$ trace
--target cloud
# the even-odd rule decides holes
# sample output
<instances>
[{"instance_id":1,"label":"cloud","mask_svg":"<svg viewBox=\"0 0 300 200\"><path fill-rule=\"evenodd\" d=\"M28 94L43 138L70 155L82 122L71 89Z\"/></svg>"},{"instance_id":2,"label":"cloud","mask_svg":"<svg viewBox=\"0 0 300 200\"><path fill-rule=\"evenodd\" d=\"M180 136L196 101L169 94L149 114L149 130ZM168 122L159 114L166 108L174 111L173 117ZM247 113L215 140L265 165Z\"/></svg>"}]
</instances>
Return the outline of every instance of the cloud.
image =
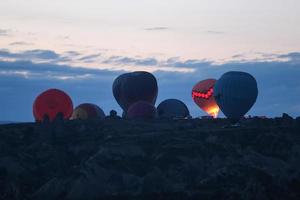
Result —
<instances>
[{"instance_id":1,"label":"cloud","mask_svg":"<svg viewBox=\"0 0 300 200\"><path fill-rule=\"evenodd\" d=\"M61 55L51 50L44 50L40 49L28 50L20 52L14 53L9 51L5 49L0 50L0 59L8 59L12 61L29 60L35 62L51 62L55 63L62 62L66 62L71 60L71 57Z\"/></svg>"},{"instance_id":2,"label":"cloud","mask_svg":"<svg viewBox=\"0 0 300 200\"><path fill-rule=\"evenodd\" d=\"M183 69L192 69L197 68L203 66L207 66L211 64L212 64L212 62L207 60L185 60L183 61L179 59L181 58L176 57L170 58L166 60L161 60L151 57L153 58L137 58L127 57L117 56L113 56L103 61L103 63L107 64L122 65L146 66L157 66L161 68L162 69L165 67ZM191 72L194 70L187 70ZM160 71L159 68L158 71Z\"/></svg>"},{"instance_id":3,"label":"cloud","mask_svg":"<svg viewBox=\"0 0 300 200\"><path fill-rule=\"evenodd\" d=\"M243 58L245 56L242 54L236 54L232 56L232 58L239 59Z\"/></svg>"},{"instance_id":4,"label":"cloud","mask_svg":"<svg viewBox=\"0 0 300 200\"><path fill-rule=\"evenodd\" d=\"M77 56L80 56L81 54L79 52L75 51L68 51L64 53L70 56L75 56L73 57Z\"/></svg>"},{"instance_id":5,"label":"cloud","mask_svg":"<svg viewBox=\"0 0 300 200\"><path fill-rule=\"evenodd\" d=\"M170 66L180 68L184 67L187 68L195 69L200 67L204 67L212 65L213 63L212 61L204 60L188 60L182 61L177 58L172 58L165 61L161 62L163 66Z\"/></svg>"},{"instance_id":6,"label":"cloud","mask_svg":"<svg viewBox=\"0 0 300 200\"><path fill-rule=\"evenodd\" d=\"M59 77L75 77L71 79L76 79L76 77L85 77L86 79L99 78L99 76L104 76L117 73L106 70L90 69L79 67L73 67L66 65L61 65L50 63L34 63L30 61L18 61L12 62L0 61L0 70L2 76L17 76L24 77L26 71L26 77L32 79L41 80L39 79L49 80L54 79L58 79L65 80ZM100 77L103 78L105 77Z\"/></svg>"},{"instance_id":7,"label":"cloud","mask_svg":"<svg viewBox=\"0 0 300 200\"><path fill-rule=\"evenodd\" d=\"M12 52L8 50L4 49L0 50L0 60L13 61L25 61L23 60L31 61L34 63L41 63L41 62L57 64L80 65L86 66L94 68L101 63L105 65L100 67L103 69L119 70L125 67L128 71L140 70L141 67L151 72L157 71L184 72L189 73L194 71L193 69L194 67L208 64L208 61L202 60L191 60L181 61L180 58L170 58L166 60L160 60L156 58L152 57L138 57L114 56L106 57L100 53L96 54L83 54L79 52L73 51L69 51L59 54L54 51L50 50L44 50L40 49L30 50L19 52Z\"/></svg>"},{"instance_id":8,"label":"cloud","mask_svg":"<svg viewBox=\"0 0 300 200\"><path fill-rule=\"evenodd\" d=\"M100 54L94 54L90 55L84 56L78 59L81 61L87 62L91 62L96 61L94 60L98 58L102 55Z\"/></svg>"},{"instance_id":9,"label":"cloud","mask_svg":"<svg viewBox=\"0 0 300 200\"><path fill-rule=\"evenodd\" d=\"M108 64L121 67L125 67L131 71L144 70L152 72L159 71L177 72L190 73L194 71L194 69L189 66L188 65L187 63L185 67L184 64L179 62L177 63L170 63L173 62L173 58L165 60L159 60L155 58L146 58L134 57L136 58L128 57L117 56L113 56L109 58L102 61L103 64ZM178 66L182 64L180 67Z\"/></svg>"},{"instance_id":10,"label":"cloud","mask_svg":"<svg viewBox=\"0 0 300 200\"><path fill-rule=\"evenodd\" d=\"M37 50L32 50L24 51L22 56L27 57L31 57L36 58L49 60L53 59L57 59L60 58L60 55L53 51L48 50L44 50L36 49Z\"/></svg>"},{"instance_id":11,"label":"cloud","mask_svg":"<svg viewBox=\"0 0 300 200\"><path fill-rule=\"evenodd\" d=\"M298 63L300 63L300 52L291 52L291 53L280 55L279 54L278 58L282 58L287 59L291 62Z\"/></svg>"},{"instance_id":12,"label":"cloud","mask_svg":"<svg viewBox=\"0 0 300 200\"><path fill-rule=\"evenodd\" d=\"M205 33L217 35L224 34L226 33L221 31L208 30L204 32L207 32Z\"/></svg>"},{"instance_id":13,"label":"cloud","mask_svg":"<svg viewBox=\"0 0 300 200\"><path fill-rule=\"evenodd\" d=\"M43 50L38 49L34 50L31 50L25 51L18 53L11 53L10 51L6 50L0 50L0 57L8 58L25 59L36 59L34 58L43 59L56 59L60 57L58 54L53 51L47 50Z\"/></svg>"},{"instance_id":14,"label":"cloud","mask_svg":"<svg viewBox=\"0 0 300 200\"><path fill-rule=\"evenodd\" d=\"M113 56L108 59L104 61L103 62L103 63L110 64L128 65L145 66L154 66L158 64L158 60L154 58L135 58L125 57L117 56Z\"/></svg>"},{"instance_id":15,"label":"cloud","mask_svg":"<svg viewBox=\"0 0 300 200\"><path fill-rule=\"evenodd\" d=\"M160 26L158 27L154 27L146 28L143 30L152 31L160 31L167 30L170 28L168 27Z\"/></svg>"},{"instance_id":16,"label":"cloud","mask_svg":"<svg viewBox=\"0 0 300 200\"><path fill-rule=\"evenodd\" d=\"M57 38L63 40L69 40L70 38L70 36L68 35L60 35L62 36L58 36Z\"/></svg>"},{"instance_id":17,"label":"cloud","mask_svg":"<svg viewBox=\"0 0 300 200\"><path fill-rule=\"evenodd\" d=\"M0 29L0 36L10 36L11 35L11 31L7 29Z\"/></svg>"},{"instance_id":18,"label":"cloud","mask_svg":"<svg viewBox=\"0 0 300 200\"><path fill-rule=\"evenodd\" d=\"M24 42L20 41L21 42L13 42L8 45L12 46L26 46L33 45L33 43Z\"/></svg>"}]
</instances>

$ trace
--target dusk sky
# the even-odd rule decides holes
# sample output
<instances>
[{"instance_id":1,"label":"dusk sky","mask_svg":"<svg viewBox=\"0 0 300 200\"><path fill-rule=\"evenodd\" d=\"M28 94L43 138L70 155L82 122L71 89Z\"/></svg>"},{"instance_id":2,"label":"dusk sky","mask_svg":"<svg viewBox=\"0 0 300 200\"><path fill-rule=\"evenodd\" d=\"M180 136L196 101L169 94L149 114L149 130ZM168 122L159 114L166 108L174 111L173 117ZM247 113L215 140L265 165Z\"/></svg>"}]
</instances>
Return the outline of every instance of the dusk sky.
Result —
<instances>
[{"instance_id":1,"label":"dusk sky","mask_svg":"<svg viewBox=\"0 0 300 200\"><path fill-rule=\"evenodd\" d=\"M191 90L194 84L203 79L212 78L218 79L223 73L232 70L250 72L258 81L259 95L256 103L248 114L254 115L279 116L285 112L295 117L300 115L300 0L145 0L1 0L0 10L0 121L33 121L32 104L37 95L48 88L56 88L64 90L72 97L75 106L81 103L89 102L97 104L107 113L112 109L122 112L112 95L112 83L115 78L126 71L143 70L153 72L157 79L159 87L158 103L167 98L178 98L186 103L194 117L205 115L196 105L191 98Z\"/></svg>"}]
</instances>

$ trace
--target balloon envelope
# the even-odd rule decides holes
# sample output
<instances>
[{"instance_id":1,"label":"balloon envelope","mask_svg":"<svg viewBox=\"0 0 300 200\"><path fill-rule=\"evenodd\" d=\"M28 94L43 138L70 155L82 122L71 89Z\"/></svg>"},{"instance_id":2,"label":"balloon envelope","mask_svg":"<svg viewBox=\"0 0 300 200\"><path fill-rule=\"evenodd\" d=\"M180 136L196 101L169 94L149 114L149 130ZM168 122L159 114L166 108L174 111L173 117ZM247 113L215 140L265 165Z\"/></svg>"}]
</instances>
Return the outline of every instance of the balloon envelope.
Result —
<instances>
[{"instance_id":1,"label":"balloon envelope","mask_svg":"<svg viewBox=\"0 0 300 200\"><path fill-rule=\"evenodd\" d=\"M158 116L161 117L170 118L179 117L184 118L189 116L189 111L186 105L181 101L177 99L167 99L160 103L157 108Z\"/></svg>"},{"instance_id":2,"label":"balloon envelope","mask_svg":"<svg viewBox=\"0 0 300 200\"><path fill-rule=\"evenodd\" d=\"M46 114L50 121L54 120L58 113L62 113L64 118L65 119L69 119L72 114L73 108L73 104L71 98L64 92L60 90L56 89L50 89L40 94L35 100L33 106L33 114L35 118L36 121L44 121L42 120L46 117Z\"/></svg>"},{"instance_id":3,"label":"balloon envelope","mask_svg":"<svg viewBox=\"0 0 300 200\"><path fill-rule=\"evenodd\" d=\"M221 77L216 83L214 89L214 96L220 108L225 115L233 121L236 122L249 111L256 101L258 94L257 82L253 76L245 72L232 71L224 74Z\"/></svg>"},{"instance_id":4,"label":"balloon envelope","mask_svg":"<svg viewBox=\"0 0 300 200\"><path fill-rule=\"evenodd\" d=\"M85 104L81 104L74 109L71 119L101 119L105 118L105 114L103 110L101 108L94 104L88 103L83 103Z\"/></svg>"},{"instance_id":5,"label":"balloon envelope","mask_svg":"<svg viewBox=\"0 0 300 200\"><path fill-rule=\"evenodd\" d=\"M197 83L193 88L192 91L192 97L195 103L203 110L207 113L215 118L216 118L219 112L219 107L217 104L213 95L214 91L214 89L213 89L216 82L216 80L214 79L207 79Z\"/></svg>"},{"instance_id":6,"label":"balloon envelope","mask_svg":"<svg viewBox=\"0 0 300 200\"><path fill-rule=\"evenodd\" d=\"M130 106L128 110L127 115L126 117L130 119L152 119L156 117L156 113L157 113L156 109L153 105L148 102L144 101L138 101Z\"/></svg>"},{"instance_id":7,"label":"balloon envelope","mask_svg":"<svg viewBox=\"0 0 300 200\"><path fill-rule=\"evenodd\" d=\"M153 105L154 105L157 97L158 89L156 78L150 73L142 71L138 71L138 72L127 73L123 74L116 78L113 84L113 94L116 100L123 110L126 113L129 107L134 103L138 101L145 101Z\"/></svg>"}]
</instances>

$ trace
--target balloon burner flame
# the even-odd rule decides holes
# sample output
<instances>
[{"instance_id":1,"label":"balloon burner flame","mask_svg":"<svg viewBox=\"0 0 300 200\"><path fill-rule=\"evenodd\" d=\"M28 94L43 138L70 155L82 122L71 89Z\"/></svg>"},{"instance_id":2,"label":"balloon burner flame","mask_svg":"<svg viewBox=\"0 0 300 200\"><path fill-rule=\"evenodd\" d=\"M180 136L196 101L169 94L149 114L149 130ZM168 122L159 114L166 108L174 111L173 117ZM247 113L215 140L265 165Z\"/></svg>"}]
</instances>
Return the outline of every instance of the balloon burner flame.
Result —
<instances>
[{"instance_id":1,"label":"balloon burner flame","mask_svg":"<svg viewBox=\"0 0 300 200\"><path fill-rule=\"evenodd\" d=\"M217 118L219 111L219 107L215 106L217 107L211 107L210 110L209 108L207 113L215 118Z\"/></svg>"}]
</instances>

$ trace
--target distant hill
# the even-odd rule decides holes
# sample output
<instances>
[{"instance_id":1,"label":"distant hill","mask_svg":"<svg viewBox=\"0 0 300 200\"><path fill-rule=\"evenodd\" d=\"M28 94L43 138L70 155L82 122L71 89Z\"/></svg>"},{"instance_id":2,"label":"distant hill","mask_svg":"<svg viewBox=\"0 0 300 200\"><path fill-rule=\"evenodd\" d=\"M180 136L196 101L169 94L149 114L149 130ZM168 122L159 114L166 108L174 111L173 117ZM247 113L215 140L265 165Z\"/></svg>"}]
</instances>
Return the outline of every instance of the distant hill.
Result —
<instances>
[{"instance_id":1,"label":"distant hill","mask_svg":"<svg viewBox=\"0 0 300 200\"><path fill-rule=\"evenodd\" d=\"M171 199L270 199L279 200L300 199L300 119L296 120L287 117L272 119L245 119L240 127L230 127L225 119L158 120L148 121L135 121L111 119L102 120L57 122L50 124L41 124L29 123L6 125L0 125L0 199L71 199L104 199L108 200L125 199Z\"/></svg>"},{"instance_id":2,"label":"distant hill","mask_svg":"<svg viewBox=\"0 0 300 200\"><path fill-rule=\"evenodd\" d=\"M27 122L13 121L0 121L0 125L11 124L20 124L33 123L31 122Z\"/></svg>"},{"instance_id":3,"label":"distant hill","mask_svg":"<svg viewBox=\"0 0 300 200\"><path fill-rule=\"evenodd\" d=\"M6 121L0 121L0 124L11 124L16 122Z\"/></svg>"}]
</instances>

